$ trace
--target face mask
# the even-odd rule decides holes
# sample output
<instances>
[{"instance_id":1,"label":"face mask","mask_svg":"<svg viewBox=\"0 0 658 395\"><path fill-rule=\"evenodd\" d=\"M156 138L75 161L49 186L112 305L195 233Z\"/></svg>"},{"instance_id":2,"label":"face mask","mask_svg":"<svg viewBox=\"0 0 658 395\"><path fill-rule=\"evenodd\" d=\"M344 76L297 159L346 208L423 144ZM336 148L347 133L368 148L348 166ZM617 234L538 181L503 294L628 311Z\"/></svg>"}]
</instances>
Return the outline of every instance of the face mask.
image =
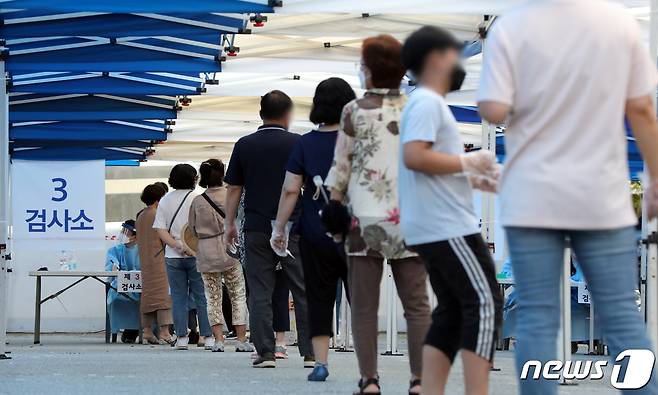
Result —
<instances>
[{"instance_id":1,"label":"face mask","mask_svg":"<svg viewBox=\"0 0 658 395\"><path fill-rule=\"evenodd\" d=\"M466 72L461 64L456 64L453 69L451 75L451 84L449 90L449 92L457 91L461 89L463 83L466 76Z\"/></svg>"},{"instance_id":2,"label":"face mask","mask_svg":"<svg viewBox=\"0 0 658 395\"><path fill-rule=\"evenodd\" d=\"M367 77L365 72L362 68L359 70L358 77L359 75L360 87L363 89L367 89Z\"/></svg>"},{"instance_id":3,"label":"face mask","mask_svg":"<svg viewBox=\"0 0 658 395\"><path fill-rule=\"evenodd\" d=\"M117 244L121 245L126 244L129 242L128 237L123 233L122 233L118 236L117 240Z\"/></svg>"}]
</instances>

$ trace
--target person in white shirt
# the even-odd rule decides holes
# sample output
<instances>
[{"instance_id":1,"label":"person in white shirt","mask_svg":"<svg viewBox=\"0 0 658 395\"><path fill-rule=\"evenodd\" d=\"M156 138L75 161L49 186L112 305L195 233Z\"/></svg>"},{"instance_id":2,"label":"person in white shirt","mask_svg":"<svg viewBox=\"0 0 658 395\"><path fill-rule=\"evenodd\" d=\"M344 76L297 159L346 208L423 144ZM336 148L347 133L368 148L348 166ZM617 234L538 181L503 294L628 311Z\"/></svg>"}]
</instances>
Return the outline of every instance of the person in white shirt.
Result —
<instances>
[{"instance_id":1,"label":"person in white shirt","mask_svg":"<svg viewBox=\"0 0 658 395\"><path fill-rule=\"evenodd\" d=\"M426 337L423 353L422 393L443 395L454 358L460 350L464 365L465 393L473 395L486 395L488 391L488 378L502 316L502 299L495 275L495 266L480 232L473 205L472 189L468 178L484 177L490 179L489 189L495 189L497 163L494 155L487 151L464 152L464 148L455 119L443 97L450 91L458 90L466 74L459 62L461 44L448 32L439 28L426 26L411 34L403 45L402 56L405 67L413 74L418 86L411 94L402 114L400 127L401 153L399 176L400 224L406 245L421 256L429 273L431 285L438 299L438 305L432 316L432 325Z\"/></svg>"},{"instance_id":2,"label":"person in white shirt","mask_svg":"<svg viewBox=\"0 0 658 395\"><path fill-rule=\"evenodd\" d=\"M181 232L187 221L197 179L197 172L193 166L186 164L178 164L172 168L168 181L173 190L167 193L159 202L153 226L157 231L160 238L165 245L165 261L173 306L173 314L175 331L177 336L176 349L187 350L189 341L188 334L188 303L191 292L196 305L201 336L204 336L204 347L208 350L212 350L215 340L212 334L207 312L207 303L201 274L197 271L196 262L192 252L186 249L181 242Z\"/></svg>"},{"instance_id":3,"label":"person in white shirt","mask_svg":"<svg viewBox=\"0 0 658 395\"><path fill-rule=\"evenodd\" d=\"M507 123L505 167L500 186L502 223L506 229L518 296L518 310L516 359L518 370L530 359L544 361L556 359L556 340L559 323L559 281L565 247L569 239L585 275L596 308L597 324L602 326L612 359L625 349L651 349L642 318L637 309L635 291L638 281L634 227L638 221L632 209L624 116L628 119L649 171L647 186L648 218L654 217L658 209L658 130L652 97L656 92L656 67L642 41L639 26L621 5L595 0L542 0L527 3L496 19L485 43L483 70L477 99L482 118L494 124ZM520 389L523 394L556 394L556 380L521 380ZM655 379L635 393L658 393Z\"/></svg>"}]
</instances>

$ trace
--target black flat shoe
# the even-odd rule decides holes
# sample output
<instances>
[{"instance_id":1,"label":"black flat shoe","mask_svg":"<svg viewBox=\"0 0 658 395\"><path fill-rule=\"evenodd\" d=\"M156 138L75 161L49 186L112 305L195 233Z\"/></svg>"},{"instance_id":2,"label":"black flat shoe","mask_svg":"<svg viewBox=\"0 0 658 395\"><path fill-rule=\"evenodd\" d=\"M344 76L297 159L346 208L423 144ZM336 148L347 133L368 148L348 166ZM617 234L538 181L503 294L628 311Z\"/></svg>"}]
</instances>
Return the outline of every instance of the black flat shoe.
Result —
<instances>
[{"instance_id":1,"label":"black flat shoe","mask_svg":"<svg viewBox=\"0 0 658 395\"><path fill-rule=\"evenodd\" d=\"M370 378L366 380L360 379L358 384L359 390L358 392L354 392L353 395L360 395L364 394L371 395L381 395L380 387L378 378ZM364 389L373 384L378 388L378 392L364 392Z\"/></svg>"},{"instance_id":2,"label":"black flat shoe","mask_svg":"<svg viewBox=\"0 0 658 395\"><path fill-rule=\"evenodd\" d=\"M199 334L197 331L191 331L188 336L189 338L189 344L192 345L192 344L197 345L200 339L200 335Z\"/></svg>"},{"instance_id":3,"label":"black flat shoe","mask_svg":"<svg viewBox=\"0 0 658 395\"><path fill-rule=\"evenodd\" d=\"M417 386L421 386L421 379L417 379L410 381L410 386L409 395L419 395L420 393L421 392L415 393L411 392L411 388L412 389Z\"/></svg>"}]
</instances>

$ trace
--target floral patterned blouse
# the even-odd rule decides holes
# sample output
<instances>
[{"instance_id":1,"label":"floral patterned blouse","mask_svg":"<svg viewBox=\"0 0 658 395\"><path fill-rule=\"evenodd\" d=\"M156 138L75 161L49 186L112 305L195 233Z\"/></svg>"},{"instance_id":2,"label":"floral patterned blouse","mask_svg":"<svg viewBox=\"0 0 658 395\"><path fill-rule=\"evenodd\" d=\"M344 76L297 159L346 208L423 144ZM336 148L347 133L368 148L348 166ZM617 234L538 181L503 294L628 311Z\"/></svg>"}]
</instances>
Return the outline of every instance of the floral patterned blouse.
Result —
<instances>
[{"instance_id":1,"label":"floral patterned blouse","mask_svg":"<svg viewBox=\"0 0 658 395\"><path fill-rule=\"evenodd\" d=\"M397 184L400 149L398 124L406 97L397 90L383 89L369 89L364 97L350 102L344 107L332 166L325 183L329 187L345 194L345 202L351 210L353 217L352 227L347 239L348 254L354 256L374 256L395 259L417 256L405 247L399 224L398 188Z\"/></svg>"}]
</instances>

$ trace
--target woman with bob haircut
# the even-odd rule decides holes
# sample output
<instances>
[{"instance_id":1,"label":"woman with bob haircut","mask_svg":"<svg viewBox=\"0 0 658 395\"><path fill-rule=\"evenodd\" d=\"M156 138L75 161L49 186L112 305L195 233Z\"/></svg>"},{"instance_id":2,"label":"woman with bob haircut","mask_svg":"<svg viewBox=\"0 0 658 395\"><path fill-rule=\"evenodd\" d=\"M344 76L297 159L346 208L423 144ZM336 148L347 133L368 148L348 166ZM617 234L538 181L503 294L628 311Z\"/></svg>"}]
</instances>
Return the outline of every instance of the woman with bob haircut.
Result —
<instances>
[{"instance_id":1,"label":"woman with bob haircut","mask_svg":"<svg viewBox=\"0 0 658 395\"><path fill-rule=\"evenodd\" d=\"M253 347L246 341L246 333L247 313L245 280L241 266L238 260L229 256L226 251L226 246L223 241L225 212L220 203L224 201L226 193L223 183L225 168L224 164L218 159L208 159L200 165L199 172L201 176L199 186L206 188L203 194L193 198L189 213L188 226L199 240L196 256L197 269L202 275L208 307L208 317L215 340L215 344L212 348L212 352L224 352L224 340L223 330L224 322L222 307L222 281L227 288L232 308L232 321L238 340L236 347L236 352L253 352Z\"/></svg>"},{"instance_id":2,"label":"woman with bob haircut","mask_svg":"<svg viewBox=\"0 0 658 395\"><path fill-rule=\"evenodd\" d=\"M322 225L319 213L325 204L319 194L328 192L319 190L312 181L315 176L325 178L331 166L337 137L341 113L344 106L355 98L355 93L347 82L339 78L330 78L317 85L309 120L319 127L302 136L293 150L287 166L287 171L281 195L277 216L272 235L272 243L274 248L285 251L287 247L287 241L284 229L293 212L302 189L302 212L300 222L300 251L304 273L308 305L308 318L315 359L314 369L308 377L308 381L325 381L328 375L328 358L329 340L332 334L333 308L335 304L338 280L342 280L347 285L347 268L344 256Z\"/></svg>"},{"instance_id":3,"label":"woman with bob haircut","mask_svg":"<svg viewBox=\"0 0 658 395\"><path fill-rule=\"evenodd\" d=\"M171 170L168 182L173 189L162 198L157 207L153 228L157 230L158 234L165 245L165 261L169 285L173 303L173 314L175 330L177 336L176 349L181 350L187 350L189 342L188 331L188 301L191 292L194 299L197 310L201 335L204 336L204 347L209 350L215 345L207 315L207 306L202 278L196 267L196 260L193 256L193 252L184 247L181 241L181 232L188 219L189 210L193 199L189 196L193 193L196 184L197 176L196 169L188 164L177 164Z\"/></svg>"},{"instance_id":4,"label":"woman with bob haircut","mask_svg":"<svg viewBox=\"0 0 658 395\"><path fill-rule=\"evenodd\" d=\"M348 256L348 280L350 288L353 337L361 375L358 393L380 393L379 378L377 370L377 315L380 293L380 284L385 262L390 265L407 323L411 377L409 393L416 394L421 392L422 352L423 341L431 322L427 288L427 273L423 263L416 254L406 249L399 225L398 183L399 149L399 120L406 99L399 89L405 69L401 62L401 44L388 34L365 39L363 43L360 79L367 90L364 97L348 103L343 110L332 166L325 183L331 190L331 201L327 212L343 213L327 220L328 230L340 239L346 233L346 248Z\"/></svg>"},{"instance_id":5,"label":"woman with bob haircut","mask_svg":"<svg viewBox=\"0 0 658 395\"><path fill-rule=\"evenodd\" d=\"M172 305L166 271L163 245L157 231L153 228L157 207L161 198L166 194L166 190L157 184L151 184L144 189L141 195L141 200L146 206L138 215L136 220L137 240L140 258L142 275L142 292L140 306L141 318L145 341L151 344L172 344L173 340L169 332L169 326L173 324ZM153 332L154 323L159 327L158 338Z\"/></svg>"}]
</instances>

